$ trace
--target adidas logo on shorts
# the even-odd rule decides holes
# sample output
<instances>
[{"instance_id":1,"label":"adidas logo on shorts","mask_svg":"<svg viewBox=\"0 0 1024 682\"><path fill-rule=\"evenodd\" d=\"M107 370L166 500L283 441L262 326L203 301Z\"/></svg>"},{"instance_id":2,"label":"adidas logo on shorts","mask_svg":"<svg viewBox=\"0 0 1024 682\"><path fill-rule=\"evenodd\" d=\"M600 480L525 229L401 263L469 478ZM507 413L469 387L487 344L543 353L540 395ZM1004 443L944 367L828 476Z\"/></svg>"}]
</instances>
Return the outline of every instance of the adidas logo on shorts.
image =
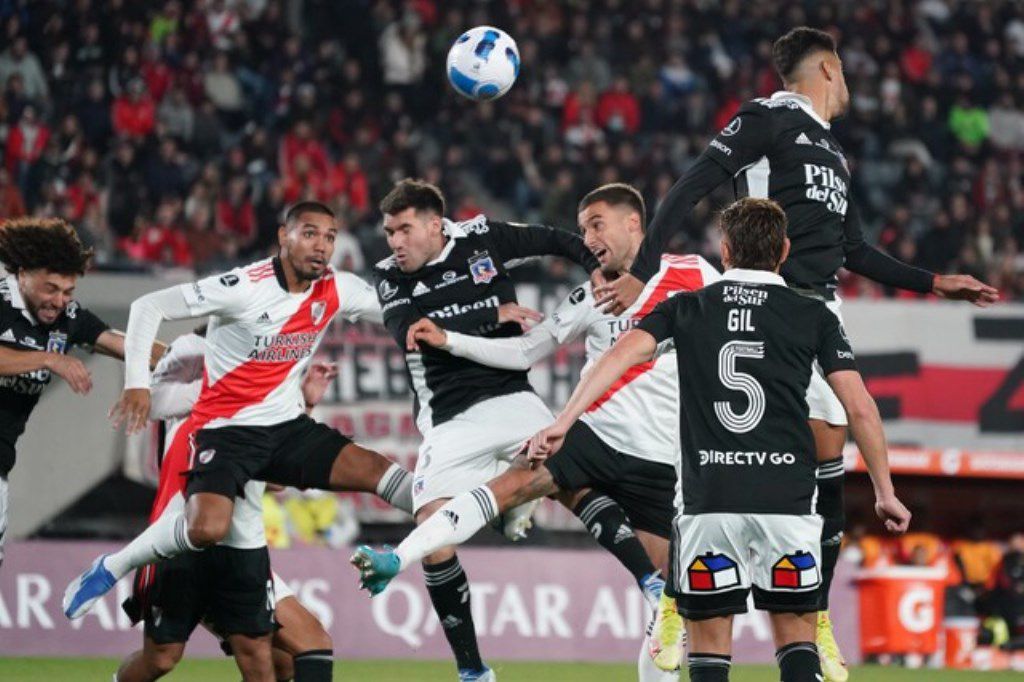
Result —
<instances>
[{"instance_id":1,"label":"adidas logo on shorts","mask_svg":"<svg viewBox=\"0 0 1024 682\"><path fill-rule=\"evenodd\" d=\"M459 618L453 615L449 615L441 621L441 623L444 629L448 630L452 629L461 625L463 621Z\"/></svg>"}]
</instances>

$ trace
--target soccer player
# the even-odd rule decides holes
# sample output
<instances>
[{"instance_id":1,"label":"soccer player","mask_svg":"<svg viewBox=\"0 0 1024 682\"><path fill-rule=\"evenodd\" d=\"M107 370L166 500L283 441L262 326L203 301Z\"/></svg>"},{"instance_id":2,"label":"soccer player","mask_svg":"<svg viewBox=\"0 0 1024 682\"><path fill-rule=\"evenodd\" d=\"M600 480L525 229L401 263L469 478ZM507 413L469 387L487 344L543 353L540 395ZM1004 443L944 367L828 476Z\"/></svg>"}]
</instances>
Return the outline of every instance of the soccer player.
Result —
<instances>
[{"instance_id":1,"label":"soccer player","mask_svg":"<svg viewBox=\"0 0 1024 682\"><path fill-rule=\"evenodd\" d=\"M274 572L270 572L273 600L268 599L266 584L269 570L261 502L265 483L253 480L245 485L245 497L236 499L228 538L202 554L187 553L137 570L132 597L123 605L132 622L145 621L144 648L128 656L117 671L116 682L137 682L156 680L175 668L196 625L202 623L221 640L225 651L235 656L241 670L248 671L267 663L254 661L249 638L257 634L272 633L273 667L276 679L315 682L332 679L332 640L319 621L299 603L285 582ZM150 518L151 523L164 514L178 512L184 506L183 483L189 464L189 442L195 431L187 416L201 393L206 346L203 329L176 339L153 372L151 419L164 421L166 449L161 460L160 482ZM332 364L314 362L302 383L303 398L308 411L319 402L337 370ZM238 599L244 591L240 578L250 581L251 600ZM251 565L257 570L235 571L230 567Z\"/></svg>"},{"instance_id":2,"label":"soccer player","mask_svg":"<svg viewBox=\"0 0 1024 682\"><path fill-rule=\"evenodd\" d=\"M302 202L290 207L278 232L281 255L195 282L147 294L132 303L127 332L125 391L111 412L115 424L125 423L128 431L137 431L147 423L150 409L150 374L143 356L163 319L185 319L210 316L203 388L190 417L195 433L194 454L185 489L186 506L183 512L164 515L120 551L100 557L64 591L64 612L70 619L80 618L118 579L134 569L167 558L213 546L224 539L229 532L235 500L253 478L301 488L376 492L391 503L408 498L409 475L402 468L305 415L300 382L332 319L338 314L349 320L380 320L380 310L371 287L352 273L334 271L329 265L337 229L331 209L317 202Z\"/></svg>"},{"instance_id":3,"label":"soccer player","mask_svg":"<svg viewBox=\"0 0 1024 682\"><path fill-rule=\"evenodd\" d=\"M119 359L124 357L124 337L72 298L78 279L84 274L92 258L92 250L84 247L73 228L60 219L23 218L4 222L0 227L0 259L8 273L0 282L0 565L3 560L8 514L8 480L15 461L15 445L40 397L54 374L64 379L75 393L85 395L91 390L91 374L80 360L67 354L73 346L80 345ZM157 342L141 361L148 362L150 353L157 359L165 347Z\"/></svg>"},{"instance_id":4,"label":"soccer player","mask_svg":"<svg viewBox=\"0 0 1024 682\"><path fill-rule=\"evenodd\" d=\"M653 361L664 344L674 344L680 395L680 468L681 502L674 523L672 577L689 636L689 671L692 682L723 682L729 679L732 616L744 612L751 589L756 607L770 614L782 682L821 682L821 665L814 641L820 580L822 518L815 513L816 475L815 442L807 421L806 394L815 360L849 416L853 436L864 457L876 494L875 510L889 532L905 533L911 515L896 497L888 468L886 443L878 411L862 381L841 323L822 301L794 292L778 273L791 245L786 236L786 213L772 200L745 198L721 213L723 279L694 293L682 293L657 305L633 330L621 337L583 379L555 423L531 440L530 456L541 459L565 446L574 424L587 408L637 364Z\"/></svg>"},{"instance_id":5,"label":"soccer player","mask_svg":"<svg viewBox=\"0 0 1024 682\"><path fill-rule=\"evenodd\" d=\"M417 523L424 524L451 498L473 489L503 472L531 435L554 418L528 382L526 370L495 369L417 342L409 333L414 324L426 317L450 331L495 338L518 336L539 314L517 305L515 287L507 271L512 261L532 256L560 255L593 272L600 264L577 234L548 227L502 223L480 216L460 224L445 219L445 200L438 187L410 178L399 182L380 203L384 230L393 255L374 266L377 289L386 328L405 353L406 362L415 398L417 425L423 437L414 474L413 499ZM461 680L491 682L496 676L482 661L475 636L467 579L453 547L441 547L422 558L427 588L454 655ZM511 510L505 525L505 535L514 538L526 531L533 505Z\"/></svg>"},{"instance_id":6,"label":"soccer player","mask_svg":"<svg viewBox=\"0 0 1024 682\"><path fill-rule=\"evenodd\" d=\"M629 376L595 401L575 425L560 453L536 469L512 468L484 486L458 496L442 508L442 514L424 523L395 550L398 569L406 568L438 547L466 539L491 520L478 512L477 500L493 495L495 504L485 510L502 512L532 499L591 488L584 501L602 492L620 505L650 559L631 562L652 571L655 566L667 576L671 522L675 508L678 399L675 359L670 351L651 363L635 366ZM665 256L658 273L651 279L635 305L617 317L594 308L590 282L575 288L559 305L552 317L518 337L489 338L446 331L426 317L413 324L408 333L413 339L486 366L523 372L564 345L584 335L587 359L584 375L603 353L657 304L680 291L692 291L718 279L718 272L699 256ZM597 187L579 203L578 220L586 246L595 254L606 277L628 270L644 236L645 208L641 194L629 185L617 183ZM639 661L640 681L670 678L655 667L648 649L671 671L679 666L683 629L672 599L667 600L662 617L675 618L679 627L661 627L665 641L645 642ZM621 522L602 515L603 511L588 513L582 504L575 509L604 547L624 541ZM371 549L359 549L370 570L376 560ZM386 581L381 574L365 575L374 586ZM445 520L444 510L448 510L459 520L454 525ZM633 573L642 587L648 575ZM651 600L655 610L662 594Z\"/></svg>"},{"instance_id":7,"label":"soccer player","mask_svg":"<svg viewBox=\"0 0 1024 682\"><path fill-rule=\"evenodd\" d=\"M865 242L857 207L849 192L851 178L846 158L829 125L847 111L850 99L833 37L822 31L800 26L778 39L773 46L773 62L786 90L746 103L672 188L652 220L644 244L629 274L595 290L596 301L616 313L634 302L645 282L657 270L658 256L673 233L682 229L685 217L699 200L730 179L738 195L773 198L787 212L792 251L780 274L794 290L824 300L838 317L837 271L842 267L888 286L986 305L998 300L998 291L966 275L937 275L896 261ZM824 578L818 640L824 659L826 677L832 682L841 682L848 677L828 620L828 592L840 548L844 524L842 448L846 440L847 417L823 378L817 372L812 378L807 400L820 465L818 511L825 518L822 540Z\"/></svg>"}]
</instances>

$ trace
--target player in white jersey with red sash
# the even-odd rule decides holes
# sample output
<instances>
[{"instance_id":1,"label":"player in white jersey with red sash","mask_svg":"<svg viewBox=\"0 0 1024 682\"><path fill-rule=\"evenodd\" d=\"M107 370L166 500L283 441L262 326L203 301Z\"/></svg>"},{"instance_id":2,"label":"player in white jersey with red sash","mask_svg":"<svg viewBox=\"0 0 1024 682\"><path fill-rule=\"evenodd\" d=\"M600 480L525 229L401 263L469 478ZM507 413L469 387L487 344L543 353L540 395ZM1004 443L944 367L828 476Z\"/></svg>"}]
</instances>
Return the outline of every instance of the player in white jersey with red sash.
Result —
<instances>
[{"instance_id":1,"label":"player in white jersey with red sash","mask_svg":"<svg viewBox=\"0 0 1024 682\"><path fill-rule=\"evenodd\" d=\"M562 451L534 470L515 468L481 487L452 499L442 508L441 523L424 523L399 546L394 553L402 570L443 543L454 544L466 540L497 513L533 499L565 491L593 488L620 504L655 566L666 572L677 488L678 432L678 381L674 355L670 352L649 363L636 366L592 406L568 436ZM575 288L561 303L552 317L520 337L492 339L445 331L426 318L413 325L409 336L477 363L510 370L523 370L555 352L559 346L585 336L587 364L583 373L619 338L660 302L678 292L696 290L719 279L718 272L700 256L666 256L636 303L620 315L606 314L594 307L590 282ZM598 259L606 276L628 268L643 238L644 208L640 194L629 185L613 184L597 188L581 200L579 220L585 243ZM365 567L363 579L371 589L382 587L373 551L361 547L354 560ZM640 658L640 680L677 679L677 674L666 674L654 667L645 645ZM682 631L678 626L672 634L671 648L675 648ZM616 533L616 529L591 528L592 532ZM580 514L586 524L588 514Z\"/></svg>"},{"instance_id":2,"label":"player in white jersey with red sash","mask_svg":"<svg viewBox=\"0 0 1024 682\"><path fill-rule=\"evenodd\" d=\"M203 389L189 419L196 430L184 512L164 516L118 553L98 558L91 568L69 585L64 598L64 611L71 619L83 616L95 601L131 570L169 557L215 545L228 535L235 501L250 480L269 480L293 487L377 492L390 502L408 495L407 473L378 454L358 446L332 428L314 421L305 414L300 381L335 314L350 320L382 320L374 290L353 274L333 271L329 264L337 231L332 210L316 202L302 202L290 208L279 231L280 255L227 273L145 295L132 304L127 331L125 392L111 411L116 425L124 421L129 431L137 431L147 423L150 409L150 376L142 346L149 348L161 321L209 316Z\"/></svg>"},{"instance_id":3,"label":"player in white jersey with red sash","mask_svg":"<svg viewBox=\"0 0 1024 682\"><path fill-rule=\"evenodd\" d=\"M133 622L145 622L144 648L128 656L119 666L117 682L134 682L170 672L177 664L196 625L200 622L219 638L226 653L234 654L231 628L223 623L224 616L237 622L237 614L223 614L220 583L235 577L214 574L206 558L216 552L236 561L253 550L266 547L262 502L265 482L253 480L246 484L244 497L237 498L228 535L217 547L200 554L186 554L137 570L131 598L122 605ZM190 460L188 442L195 433L188 417L202 390L206 344L203 330L177 337L153 372L151 419L164 422L164 450L160 465L160 481L150 516L151 524L163 515L181 512L184 506L184 483ZM317 680L332 652L332 640L316 617L301 605L285 581L272 571L273 590L272 615L277 627L273 635L275 677L279 679ZM328 363L313 363L303 382L303 396L308 410L318 403L337 370ZM256 609L256 617L264 617L264 609Z\"/></svg>"}]
</instances>

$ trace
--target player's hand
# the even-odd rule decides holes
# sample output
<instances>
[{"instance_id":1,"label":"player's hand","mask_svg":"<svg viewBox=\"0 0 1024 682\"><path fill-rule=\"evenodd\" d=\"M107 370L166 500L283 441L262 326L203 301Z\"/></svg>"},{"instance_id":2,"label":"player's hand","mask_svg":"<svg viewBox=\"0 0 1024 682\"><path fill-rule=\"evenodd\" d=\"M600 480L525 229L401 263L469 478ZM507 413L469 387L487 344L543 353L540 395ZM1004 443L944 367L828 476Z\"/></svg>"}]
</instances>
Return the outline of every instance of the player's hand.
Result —
<instances>
[{"instance_id":1,"label":"player's hand","mask_svg":"<svg viewBox=\"0 0 1024 682\"><path fill-rule=\"evenodd\" d=\"M615 280L594 288L595 307L600 307L603 312L614 315L619 315L634 303L644 288L644 282L629 273L624 273Z\"/></svg>"},{"instance_id":2,"label":"player's hand","mask_svg":"<svg viewBox=\"0 0 1024 682\"><path fill-rule=\"evenodd\" d=\"M303 397L307 408L312 408L320 402L332 380L338 375L339 370L335 363L323 362L313 362L310 367L303 381L302 388Z\"/></svg>"},{"instance_id":3,"label":"player's hand","mask_svg":"<svg viewBox=\"0 0 1024 682\"><path fill-rule=\"evenodd\" d=\"M92 386L91 375L82 361L75 357L61 354L47 352L45 368L64 379L75 393L83 395L88 393Z\"/></svg>"},{"instance_id":4,"label":"player's hand","mask_svg":"<svg viewBox=\"0 0 1024 682\"><path fill-rule=\"evenodd\" d=\"M894 534L903 534L908 530L912 514L894 494L889 496L877 497L875 504L875 511L879 518L882 520L887 531Z\"/></svg>"},{"instance_id":5,"label":"player's hand","mask_svg":"<svg viewBox=\"0 0 1024 682\"><path fill-rule=\"evenodd\" d=\"M555 423L534 435L529 442L527 457L531 465L545 460L559 450L564 442L568 427L557 421Z\"/></svg>"},{"instance_id":6,"label":"player's hand","mask_svg":"<svg viewBox=\"0 0 1024 682\"><path fill-rule=\"evenodd\" d=\"M406 341L408 350L415 352L418 350L418 342L422 342L430 346L437 348L441 348L447 344L447 332L428 318L421 318L410 326L407 332L407 337Z\"/></svg>"},{"instance_id":7,"label":"player's hand","mask_svg":"<svg viewBox=\"0 0 1024 682\"><path fill-rule=\"evenodd\" d=\"M123 423L126 433L131 434L140 431L146 426L149 417L151 396L150 390L146 388L137 388L133 389L125 389L117 403L110 409L109 416L114 428L119 428Z\"/></svg>"},{"instance_id":8,"label":"player's hand","mask_svg":"<svg viewBox=\"0 0 1024 682\"><path fill-rule=\"evenodd\" d=\"M993 287L989 286L969 275L937 275L934 280L933 291L937 296L951 300L961 300L968 301L979 307L987 307L999 301L999 291Z\"/></svg>"},{"instance_id":9,"label":"player's hand","mask_svg":"<svg viewBox=\"0 0 1024 682\"><path fill-rule=\"evenodd\" d=\"M543 314L515 303L510 303L501 304L498 310L498 322L502 324L511 322L519 324L524 332L528 331L530 327L543 319Z\"/></svg>"}]
</instances>

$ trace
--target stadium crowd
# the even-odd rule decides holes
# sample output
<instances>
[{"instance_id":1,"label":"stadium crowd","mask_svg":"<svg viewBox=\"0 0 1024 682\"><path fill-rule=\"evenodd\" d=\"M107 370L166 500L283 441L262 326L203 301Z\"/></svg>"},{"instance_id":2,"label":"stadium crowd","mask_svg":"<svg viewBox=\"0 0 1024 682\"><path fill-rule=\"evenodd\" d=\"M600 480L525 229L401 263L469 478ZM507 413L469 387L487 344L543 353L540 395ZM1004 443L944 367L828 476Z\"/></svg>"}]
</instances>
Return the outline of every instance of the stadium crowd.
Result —
<instances>
[{"instance_id":1,"label":"stadium crowd","mask_svg":"<svg viewBox=\"0 0 1024 682\"><path fill-rule=\"evenodd\" d=\"M343 230L335 263L359 271L386 254L375 203L396 179L414 174L443 186L455 218L482 212L574 228L576 200L596 183L627 180L642 189L651 209L744 100L779 89L769 58L771 40L791 26L807 23L835 32L853 95L852 111L836 127L854 171L854 193L872 237L894 256L939 272L965 271L999 287L1007 298L1024 299L1024 108L1024 6L1016 2L899 1L821 2L642 0L483 3L470 0L365 0L350 2L255 0L174 0L146 3L112 0L12 0L0 3L0 154L0 219L27 214L66 216L97 251L100 268L216 268L271 250L282 207L302 197L328 201L339 210ZM444 58L449 45L466 27L497 23L518 39L524 71L512 92L497 102L478 104L459 99L444 83ZM709 217L716 204L698 210L677 248L715 255ZM875 285L851 277L843 284L847 295L885 295Z\"/></svg>"}]
</instances>

